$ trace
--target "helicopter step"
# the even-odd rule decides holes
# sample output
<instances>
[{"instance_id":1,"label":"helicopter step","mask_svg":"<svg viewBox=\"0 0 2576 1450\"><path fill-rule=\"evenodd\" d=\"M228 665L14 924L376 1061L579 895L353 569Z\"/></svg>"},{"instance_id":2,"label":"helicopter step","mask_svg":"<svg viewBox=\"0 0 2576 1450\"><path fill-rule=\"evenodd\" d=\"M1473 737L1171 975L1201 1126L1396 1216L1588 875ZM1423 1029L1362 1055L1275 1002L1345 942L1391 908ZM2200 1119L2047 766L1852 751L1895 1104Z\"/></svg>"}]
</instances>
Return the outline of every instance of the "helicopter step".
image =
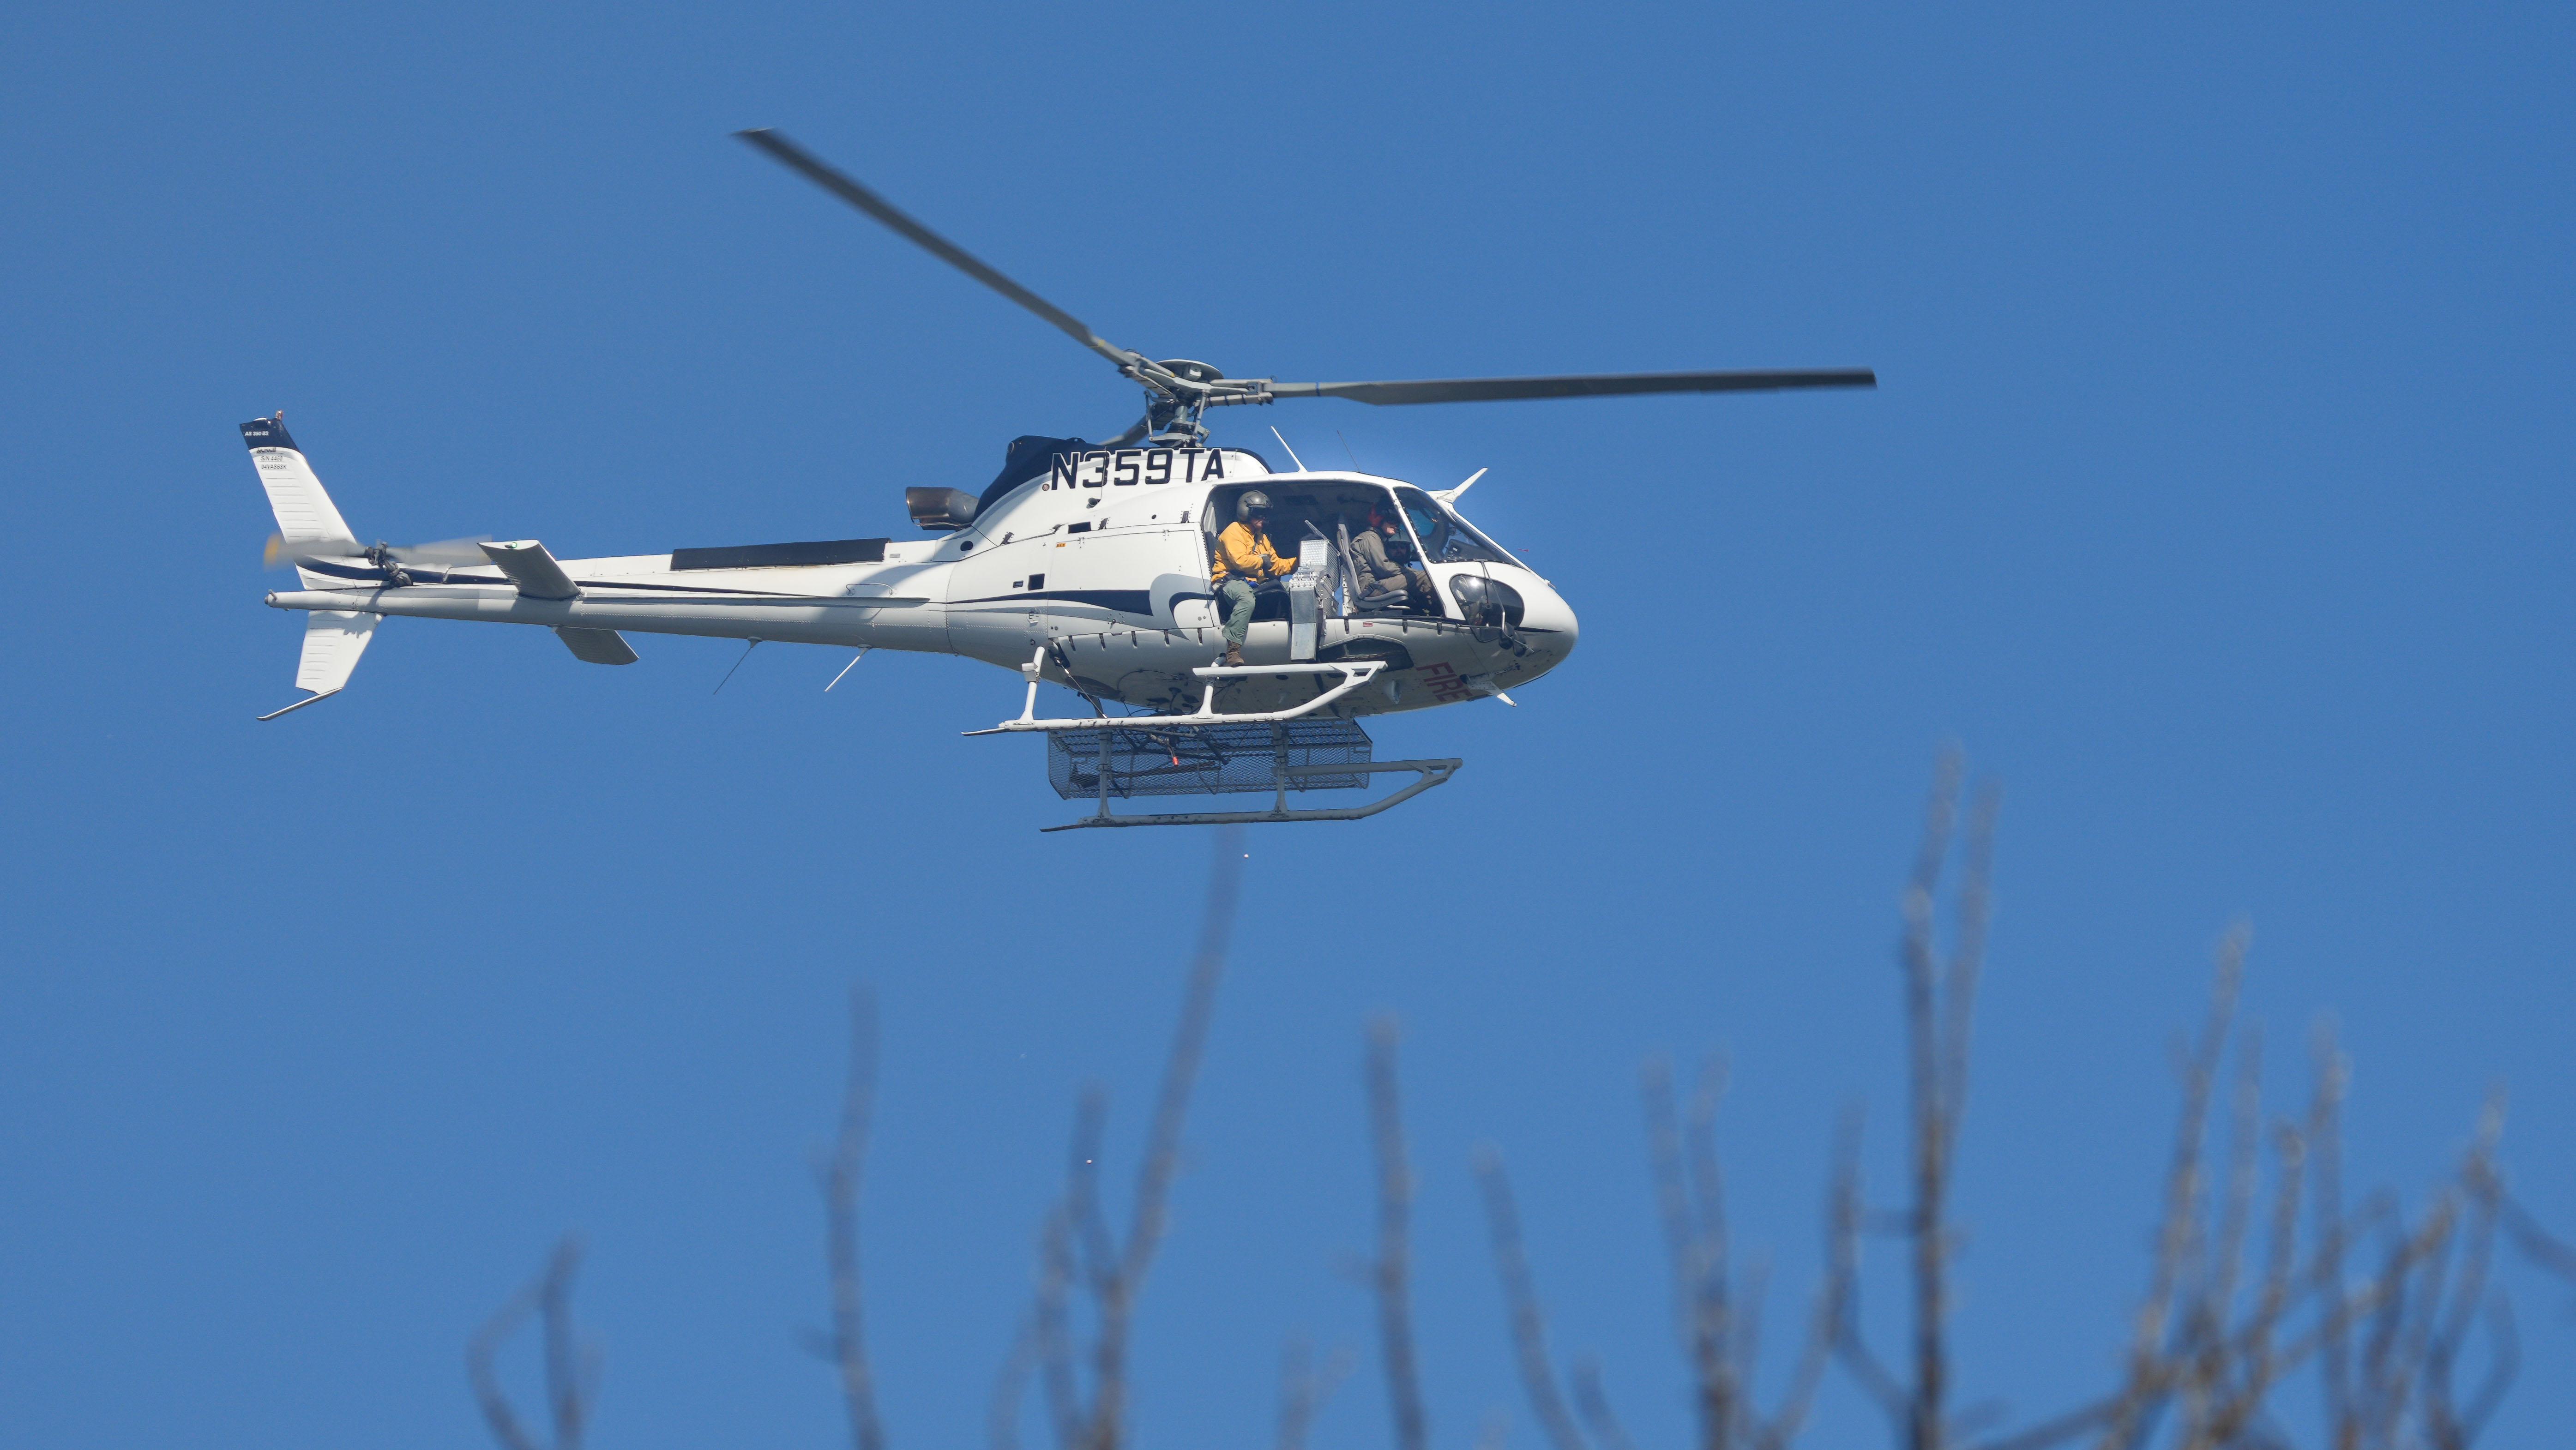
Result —
<instances>
[{"instance_id":1,"label":"helicopter step","mask_svg":"<svg viewBox=\"0 0 2576 1450\"><path fill-rule=\"evenodd\" d=\"M1221 723L1184 723L1180 717L1139 716L1096 722L1087 732L1057 731L1049 733L1049 781L1064 800L1097 800L1097 814L1044 831L1115 826L1186 825L1363 819L1446 782L1464 763L1458 759L1373 761L1371 740L1355 721L1330 717L1255 721L1236 716ZM1111 811L1112 799L1181 795L1216 795L1264 792L1275 795L1272 809L1122 816ZM1363 788L1372 775L1412 770L1420 778L1399 791L1362 805L1339 808L1290 808L1289 791Z\"/></svg>"}]
</instances>

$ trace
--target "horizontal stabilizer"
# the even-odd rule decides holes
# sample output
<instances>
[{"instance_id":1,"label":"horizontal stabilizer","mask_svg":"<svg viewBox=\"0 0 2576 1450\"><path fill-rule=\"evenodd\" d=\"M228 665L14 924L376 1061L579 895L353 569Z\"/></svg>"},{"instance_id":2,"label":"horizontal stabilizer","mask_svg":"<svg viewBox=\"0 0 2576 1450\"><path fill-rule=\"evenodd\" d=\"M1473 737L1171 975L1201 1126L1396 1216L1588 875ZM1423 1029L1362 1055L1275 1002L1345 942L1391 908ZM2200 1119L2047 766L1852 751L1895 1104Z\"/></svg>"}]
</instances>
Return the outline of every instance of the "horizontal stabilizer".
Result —
<instances>
[{"instance_id":1,"label":"horizontal stabilizer","mask_svg":"<svg viewBox=\"0 0 2576 1450\"><path fill-rule=\"evenodd\" d=\"M504 542L483 542L480 550L512 581L522 596L542 600L567 600L579 597L580 590L540 542L533 540Z\"/></svg>"},{"instance_id":2,"label":"horizontal stabilizer","mask_svg":"<svg viewBox=\"0 0 2576 1450\"><path fill-rule=\"evenodd\" d=\"M610 629L556 627L555 631L575 657L585 662L609 665L624 665L636 662L640 657L618 631Z\"/></svg>"},{"instance_id":3,"label":"horizontal stabilizer","mask_svg":"<svg viewBox=\"0 0 2576 1450\"><path fill-rule=\"evenodd\" d=\"M339 692L348 682L382 616L356 611L318 610L309 613L296 679L297 687L311 692L308 698L259 718L267 721Z\"/></svg>"}]
</instances>

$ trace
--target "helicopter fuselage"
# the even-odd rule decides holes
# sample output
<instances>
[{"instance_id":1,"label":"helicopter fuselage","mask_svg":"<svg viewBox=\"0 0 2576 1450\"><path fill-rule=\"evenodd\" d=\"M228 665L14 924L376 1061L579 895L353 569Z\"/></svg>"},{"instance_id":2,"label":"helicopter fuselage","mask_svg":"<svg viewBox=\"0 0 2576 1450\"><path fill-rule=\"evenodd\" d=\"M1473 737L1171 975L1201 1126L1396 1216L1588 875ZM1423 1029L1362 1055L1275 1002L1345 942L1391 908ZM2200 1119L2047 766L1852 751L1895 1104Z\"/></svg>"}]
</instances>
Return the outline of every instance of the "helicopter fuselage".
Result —
<instances>
[{"instance_id":1,"label":"helicopter fuselage","mask_svg":"<svg viewBox=\"0 0 2576 1450\"><path fill-rule=\"evenodd\" d=\"M1397 542L1435 586L1408 608L1369 613L1329 600L1315 626L1314 659L1384 659L1371 686L1332 702L1330 714L1356 716L1422 708L1498 693L1541 677L1569 656L1578 636L1574 614L1543 578L1467 524L1449 504L1404 481L1351 472L1273 473L1255 453L1229 449L1106 449L1063 460L980 510L965 528L923 541L862 540L558 560L573 597L537 598L500 567L390 570L359 560L303 560L305 589L268 596L280 608L551 626L560 630L679 634L963 655L1017 671L1042 654L1041 675L1098 700L1161 713L1195 707L1201 690L1190 674L1223 653L1223 621L1210 573L1211 542L1244 488L1257 484L1275 500L1271 536L1292 557L1300 538L1322 538L1337 553L1373 510L1399 524ZM1325 687L1313 673L1230 679L1217 696L1218 709L1243 713L1292 707ZM1256 611L1243 652L1253 665L1288 663L1293 650L1284 599L1266 599ZM1460 580L1516 606L1508 623L1463 609Z\"/></svg>"}]
</instances>

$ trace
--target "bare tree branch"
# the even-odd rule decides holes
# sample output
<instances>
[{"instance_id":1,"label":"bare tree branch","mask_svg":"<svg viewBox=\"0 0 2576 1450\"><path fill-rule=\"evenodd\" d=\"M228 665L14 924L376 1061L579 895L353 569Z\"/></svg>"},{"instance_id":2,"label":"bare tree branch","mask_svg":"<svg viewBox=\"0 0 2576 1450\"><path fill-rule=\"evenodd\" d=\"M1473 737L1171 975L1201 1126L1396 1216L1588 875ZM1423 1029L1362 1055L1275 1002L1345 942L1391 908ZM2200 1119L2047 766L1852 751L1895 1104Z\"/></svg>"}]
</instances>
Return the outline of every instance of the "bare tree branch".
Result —
<instances>
[{"instance_id":1,"label":"bare tree branch","mask_svg":"<svg viewBox=\"0 0 2576 1450\"><path fill-rule=\"evenodd\" d=\"M2318 1274L2340 1298L2351 1227L2345 1216L2341 1168L2340 1106L2349 1080L2349 1063L2336 1045L2331 1024L2320 1021L2313 1037L2315 1084L2309 1136L2315 1179L2310 1197L2317 1246ZM2358 1450L2359 1424L2353 1413L2349 1340L2346 1316L2337 1311L2326 1316L2320 1343L2319 1371L2330 1450Z\"/></svg>"},{"instance_id":2,"label":"bare tree branch","mask_svg":"<svg viewBox=\"0 0 2576 1450\"><path fill-rule=\"evenodd\" d=\"M1499 1154L1488 1145L1477 1152L1476 1172L1483 1190L1496 1268L1506 1302L1507 1316L1521 1377L1535 1415L1556 1450L1589 1450L1560 1394L1545 1344L1544 1321L1529 1274L1515 1201Z\"/></svg>"},{"instance_id":3,"label":"bare tree branch","mask_svg":"<svg viewBox=\"0 0 2576 1450\"><path fill-rule=\"evenodd\" d=\"M544 1450L521 1422L498 1378L494 1363L499 1347L534 1313L540 1320L552 1438L550 1450L579 1450L588 1416L592 1368L577 1347L570 1311L570 1293L582 1250L576 1237L567 1235L552 1253L545 1268L511 1297L469 1340L467 1355L469 1377L490 1430L504 1450Z\"/></svg>"},{"instance_id":4,"label":"bare tree branch","mask_svg":"<svg viewBox=\"0 0 2576 1450\"><path fill-rule=\"evenodd\" d=\"M1087 1085L1079 1097L1067 1161L1065 1212L1069 1232L1080 1251L1078 1258L1083 1279L1096 1302L1105 1303L1112 1293L1123 1264L1099 1197L1099 1162L1104 1152L1108 1106L1107 1091L1097 1084Z\"/></svg>"},{"instance_id":5,"label":"bare tree branch","mask_svg":"<svg viewBox=\"0 0 2576 1450\"><path fill-rule=\"evenodd\" d=\"M2303 1124L2277 1123L2267 1185L2259 1036L2247 1029L2224 1122L2213 1127L2243 971L2243 928L2222 942L2206 1020L2178 1057L2182 1087L2145 1288L2111 1392L2058 1416L1984 1442L1980 1450L2042 1450L2088 1436L2103 1450L2288 1450L2273 1404L2278 1386L2316 1360L2329 1450L2469 1450L2518 1373L2521 1349L2495 1261L2500 1242L2543 1270L2576 1284L2576 1249L2549 1234L2508 1191L2496 1158L2504 1107L2492 1101L2455 1173L2415 1216L2385 1192L2345 1208L2339 1124L2350 1071L2328 1032L2318 1034L2315 1090ZM1949 1219L1969 1081L1974 1007L1988 934L1996 792L1977 789L1960 832L1961 762L1943 756L1905 898L1899 955L1909 1091L1905 1211L1871 1214L1862 1199L1857 1115L1838 1129L1825 1224L1826 1263L1807 1337L1777 1410L1766 1420L1756 1394L1768 1273L1761 1258L1736 1268L1715 1127L1722 1075L1713 1066L1683 1112L1667 1064L1648 1062L1643 1083L1649 1166L1672 1284L1674 1329L1693 1379L1699 1450L1786 1450L1805 1424L1827 1365L1840 1362L1887 1416L1905 1450L1948 1450L2001 1418L1990 1403L1952 1415L1951 1275L1959 1243ZM1100 1196L1107 1099L1095 1088L1077 1106L1063 1191L1043 1222L1032 1305L995 1382L986 1422L991 1450L1017 1450L1031 1377L1040 1378L1056 1450L1124 1450L1130 1436L1130 1341L1138 1295L1168 1228L1187 1112L1206 1050L1240 883L1236 832L1219 833L1209 904L1153 1106L1123 1238ZM579 1450L594 1410L597 1362L571 1317L579 1245L571 1238L468 1340L467 1370L483 1416L501 1450ZM832 1322L814 1341L838 1369L854 1450L885 1450L865 1338L860 1214L880 1051L872 998L852 994L850 1060L836 1141L819 1165ZM1413 1176L1404 1136L1395 1023L1372 1023L1364 1066L1377 1188L1377 1251L1370 1266L1397 1450L1429 1450L1410 1292ZM1507 1171L1490 1147L1476 1161L1517 1367L1549 1450L1635 1450L1590 1359L1579 1360L1559 1385ZM1863 1228L1904 1239L1913 1318L1901 1375L1870 1351L1861 1318ZM1305 1450L1321 1408L1354 1360L1341 1351L1319 1369L1295 1342L1283 1352L1275 1450ZM532 1318L538 1323L546 1439L520 1413L499 1380L498 1352ZM1954 855L1962 862L1945 954L1936 897ZM1478 1450L1502 1450L1509 1422L1498 1411L1486 1418ZM2457 1382L2481 1367L2476 1389L2462 1400Z\"/></svg>"},{"instance_id":6,"label":"bare tree branch","mask_svg":"<svg viewBox=\"0 0 2576 1450\"><path fill-rule=\"evenodd\" d=\"M1352 1359L1347 1350L1337 1350L1319 1369L1311 1364L1311 1353L1303 1340L1293 1340L1283 1349L1277 1432L1275 1450L1304 1450L1314 1419L1351 1368Z\"/></svg>"},{"instance_id":7,"label":"bare tree branch","mask_svg":"<svg viewBox=\"0 0 2576 1450\"><path fill-rule=\"evenodd\" d=\"M850 1423L853 1450L882 1450L884 1442L865 1345L859 1231L859 1208L876 1085L879 1042L874 996L864 985L852 990L850 1009L850 1058L839 1131L821 1176L827 1223L826 1248L832 1308L830 1351L839 1376Z\"/></svg>"},{"instance_id":8,"label":"bare tree branch","mask_svg":"<svg viewBox=\"0 0 2576 1450\"><path fill-rule=\"evenodd\" d=\"M1087 1089L1077 1108L1063 1199L1048 1216L1040 1238L1040 1269L1032 1314L996 1384L987 1435L998 1450L1016 1444L1022 1386L1032 1367L1039 1373L1060 1450L1117 1450L1125 1441L1129 1396L1128 1351L1136 1300L1168 1223L1168 1200L1180 1167L1182 1126L1204 1053L1240 890L1240 830L1230 827L1217 831L1208 901L1146 1141L1124 1245L1113 1236L1097 1187L1107 1118L1105 1094ZM1093 1302L1089 1393L1082 1384L1070 1295L1078 1282Z\"/></svg>"},{"instance_id":9,"label":"bare tree branch","mask_svg":"<svg viewBox=\"0 0 2576 1450\"><path fill-rule=\"evenodd\" d=\"M1908 1041L1913 1197L1908 1225L1914 1298L1913 1384L1905 1399L1905 1443L1912 1450L1940 1450L1947 1373L1945 1346L1947 1230L1943 1219L1948 1116L1945 1069L1948 1063L1939 996L1941 981L1934 938L1935 893L1950 846L1962 763L1955 752L1943 753L1913 878L1903 898L1904 929L1900 950Z\"/></svg>"},{"instance_id":10,"label":"bare tree branch","mask_svg":"<svg viewBox=\"0 0 2576 1450\"><path fill-rule=\"evenodd\" d=\"M2171 1376L2165 1357L2167 1332L2197 1245L2203 1155L2207 1118L2218 1068L2232 1022L2246 943L2242 926L2231 929L2219 946L2210 1004L2198 1044L2182 1063L2183 1097L2166 1176L2163 1212L2155 1239L2148 1293L2136 1314L2128 1358L2128 1379L2099 1442L2100 1450L2121 1450L2137 1441Z\"/></svg>"},{"instance_id":11,"label":"bare tree branch","mask_svg":"<svg viewBox=\"0 0 2576 1450\"><path fill-rule=\"evenodd\" d=\"M998 1374L988 1403L986 1425L989 1450L1019 1450L1018 1431L1027 1383L1039 1357L1038 1330L1033 1317L1023 1325Z\"/></svg>"},{"instance_id":12,"label":"bare tree branch","mask_svg":"<svg viewBox=\"0 0 2576 1450\"><path fill-rule=\"evenodd\" d=\"M1596 1442L1604 1450L1636 1450L1634 1442L1617 1419L1602 1386L1598 1360L1588 1357L1573 1365L1570 1378L1577 1408Z\"/></svg>"},{"instance_id":13,"label":"bare tree branch","mask_svg":"<svg viewBox=\"0 0 2576 1450\"><path fill-rule=\"evenodd\" d=\"M1686 1169L1682 1133L1675 1109L1669 1065L1658 1057L1646 1063L1641 1087L1647 1124L1650 1169L1666 1240L1677 1337L1694 1379L1694 1404L1702 1450L1730 1450L1739 1416L1732 1358L1728 1348L1729 1289L1722 1260L1723 1209L1718 1210L1713 1230L1706 1208L1695 1209L1690 1171ZM1713 1194L1716 1171L1713 1164L1700 1170L1702 1200Z\"/></svg>"},{"instance_id":14,"label":"bare tree branch","mask_svg":"<svg viewBox=\"0 0 2576 1450\"><path fill-rule=\"evenodd\" d=\"M1128 1395L1127 1352L1134 1304L1167 1225L1169 1190L1179 1171L1181 1130L1204 1052L1240 891L1240 827L1219 829L1207 907L1139 1171L1127 1240L1115 1271L1097 1291L1099 1324L1094 1345L1094 1393L1086 1450L1115 1450L1123 1443Z\"/></svg>"},{"instance_id":15,"label":"bare tree branch","mask_svg":"<svg viewBox=\"0 0 2576 1450\"><path fill-rule=\"evenodd\" d=\"M1413 1181L1404 1140L1398 1067L1399 1031L1393 1018L1381 1016L1371 1026L1365 1076L1376 1167L1378 1247L1370 1274L1378 1311L1382 1358L1397 1450L1426 1450L1429 1433L1421 1396L1409 1297L1409 1228Z\"/></svg>"},{"instance_id":16,"label":"bare tree branch","mask_svg":"<svg viewBox=\"0 0 2576 1450\"><path fill-rule=\"evenodd\" d=\"M1857 1110L1847 1112L1837 1132L1834 1175L1828 1197L1826 1242L1828 1255L1827 1294L1832 1306L1830 1319L1835 1356L1901 1431L1911 1426L1911 1396L1869 1347L1860 1319L1860 1234L1863 1215L1858 1161L1860 1130Z\"/></svg>"},{"instance_id":17,"label":"bare tree branch","mask_svg":"<svg viewBox=\"0 0 2576 1450\"><path fill-rule=\"evenodd\" d=\"M1947 1221L1947 1202L1966 1099L1973 1009L1989 921L1993 830L2001 797L1991 785L1979 787L1972 804L1953 944L1945 964L1938 951L1935 898L1952 846L1964 765L1957 751L1945 750L1939 760L1914 868L1901 904L1904 923L1898 952L1908 1044L1911 1198L1903 1229L1909 1243L1914 1309L1910 1386L1899 1386L1867 1352L1854 1314L1837 1313L1842 1357L1897 1423L1908 1450L1943 1450L1949 1435L1948 1268L1957 1245ZM1837 1216L1855 1239L1862 1218L1855 1194ZM1847 1280L1846 1304L1857 1295ZM1850 1252L1856 1277L1856 1245Z\"/></svg>"}]
</instances>

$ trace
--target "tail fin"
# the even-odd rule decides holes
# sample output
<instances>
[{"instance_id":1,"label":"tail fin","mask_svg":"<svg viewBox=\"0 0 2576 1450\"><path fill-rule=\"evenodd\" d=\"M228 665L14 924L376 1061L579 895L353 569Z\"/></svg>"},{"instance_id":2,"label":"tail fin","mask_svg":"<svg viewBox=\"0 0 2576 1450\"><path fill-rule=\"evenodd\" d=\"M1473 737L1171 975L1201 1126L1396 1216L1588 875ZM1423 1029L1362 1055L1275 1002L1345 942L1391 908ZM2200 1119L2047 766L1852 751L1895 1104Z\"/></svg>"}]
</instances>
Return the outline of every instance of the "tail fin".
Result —
<instances>
[{"instance_id":1,"label":"tail fin","mask_svg":"<svg viewBox=\"0 0 2576 1450\"><path fill-rule=\"evenodd\" d=\"M359 554L362 548L282 423L282 416L243 423L242 433L277 520L281 547L289 554ZM359 611L316 611L309 613L295 685L312 693L294 704L258 718L273 719L339 692L348 681L382 617ZM307 588L347 587L348 581L298 565L298 572Z\"/></svg>"},{"instance_id":2,"label":"tail fin","mask_svg":"<svg viewBox=\"0 0 2576 1450\"><path fill-rule=\"evenodd\" d=\"M345 687L382 616L358 611L311 611L307 616L307 625L295 684L310 693L306 698L277 711L257 717L261 721L271 720L340 692Z\"/></svg>"},{"instance_id":3,"label":"tail fin","mask_svg":"<svg viewBox=\"0 0 2576 1450\"><path fill-rule=\"evenodd\" d=\"M280 416L243 423L241 430L276 519L284 553L358 554L362 548L305 458L283 426ZM328 587L339 582L298 567L306 587Z\"/></svg>"}]
</instances>

